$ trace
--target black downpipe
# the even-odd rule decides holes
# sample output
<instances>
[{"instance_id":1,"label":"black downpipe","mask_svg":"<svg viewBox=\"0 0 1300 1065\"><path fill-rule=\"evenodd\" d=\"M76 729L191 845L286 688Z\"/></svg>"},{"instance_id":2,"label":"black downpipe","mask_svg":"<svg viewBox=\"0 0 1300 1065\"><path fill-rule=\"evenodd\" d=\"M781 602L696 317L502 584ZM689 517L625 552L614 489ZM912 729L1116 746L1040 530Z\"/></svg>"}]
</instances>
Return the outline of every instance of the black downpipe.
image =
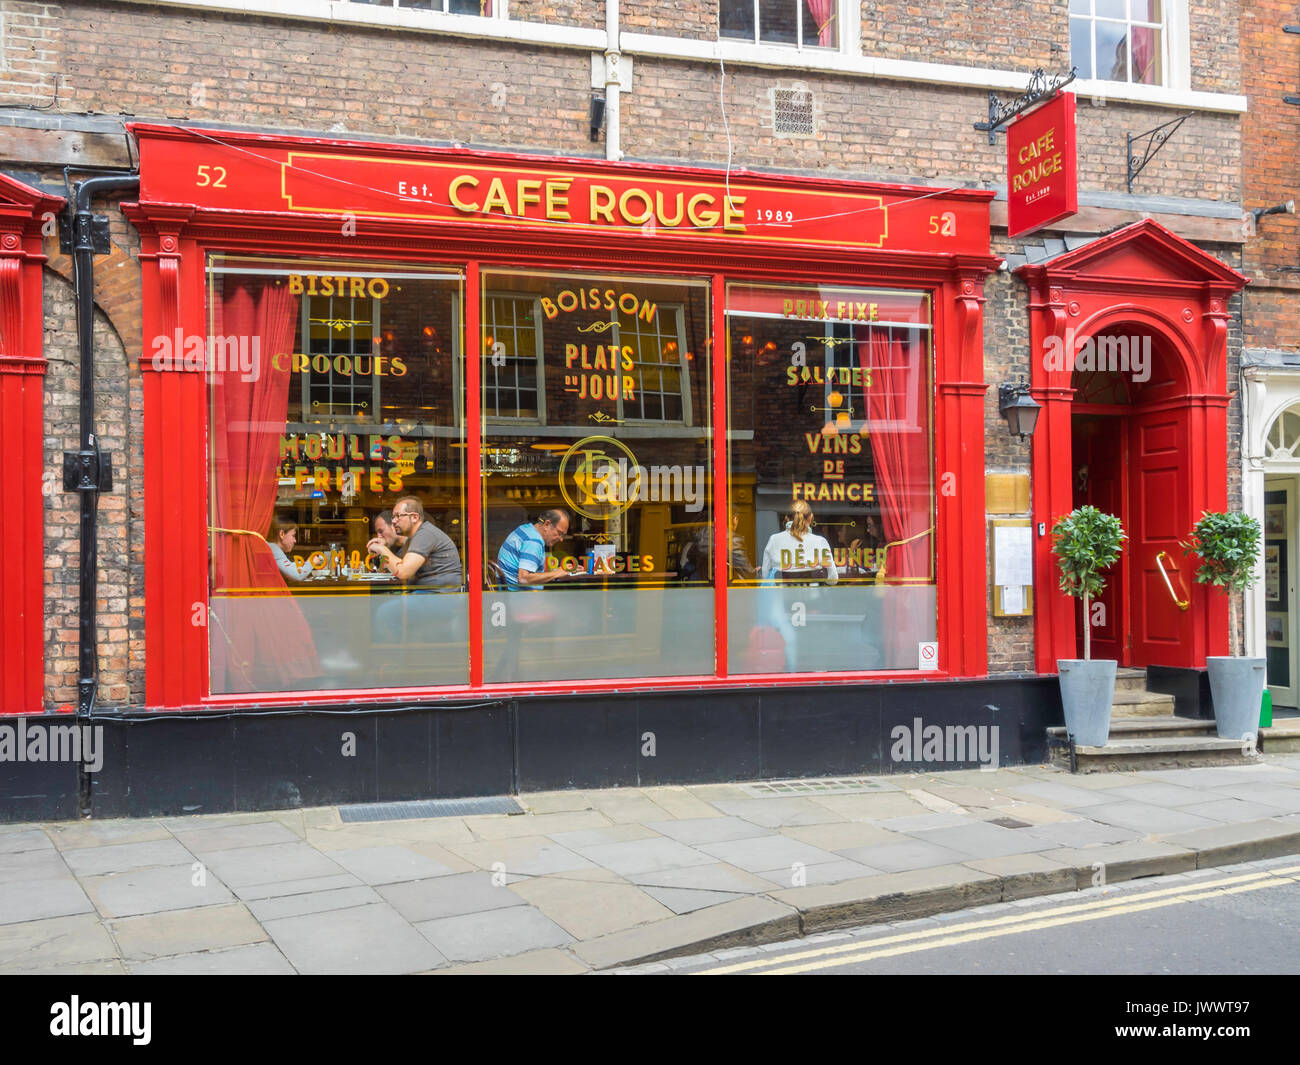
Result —
<instances>
[{"instance_id":1,"label":"black downpipe","mask_svg":"<svg viewBox=\"0 0 1300 1065\"><path fill-rule=\"evenodd\" d=\"M90 206L93 196L117 192L138 192L139 175L95 177L76 184L71 219L71 229L80 369L80 452L64 454L64 488L80 493L80 585L78 715L89 715L94 708L98 682L97 566L97 520L99 492L112 489L111 458L101 453L94 425L95 396L93 331L94 311L94 255L109 252L107 218L94 216Z\"/></svg>"}]
</instances>

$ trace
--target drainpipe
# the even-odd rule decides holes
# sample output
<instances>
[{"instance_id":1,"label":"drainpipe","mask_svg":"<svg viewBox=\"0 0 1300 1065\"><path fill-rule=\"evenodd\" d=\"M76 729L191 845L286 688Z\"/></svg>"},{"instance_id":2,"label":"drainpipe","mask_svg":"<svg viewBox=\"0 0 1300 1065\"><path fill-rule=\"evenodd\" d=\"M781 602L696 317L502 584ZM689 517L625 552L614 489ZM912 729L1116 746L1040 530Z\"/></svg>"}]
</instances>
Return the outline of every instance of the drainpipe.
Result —
<instances>
[{"instance_id":1,"label":"drainpipe","mask_svg":"<svg viewBox=\"0 0 1300 1065\"><path fill-rule=\"evenodd\" d=\"M605 128L606 157L608 161L619 161L622 157L620 145L620 81L621 63L618 0L605 0L607 47L605 54Z\"/></svg>"},{"instance_id":2,"label":"drainpipe","mask_svg":"<svg viewBox=\"0 0 1300 1065\"><path fill-rule=\"evenodd\" d=\"M94 707L98 684L97 609L97 506L99 493L112 489L111 457L101 453L94 427L94 356L93 337L94 285L93 256L111 251L107 216L95 216L90 207L93 196L116 192L136 192L139 188L139 175L93 177L77 184L65 218L65 249L74 255L74 281L80 367L80 451L64 453L64 490L80 493L80 575L78 715L89 715Z\"/></svg>"}]
</instances>

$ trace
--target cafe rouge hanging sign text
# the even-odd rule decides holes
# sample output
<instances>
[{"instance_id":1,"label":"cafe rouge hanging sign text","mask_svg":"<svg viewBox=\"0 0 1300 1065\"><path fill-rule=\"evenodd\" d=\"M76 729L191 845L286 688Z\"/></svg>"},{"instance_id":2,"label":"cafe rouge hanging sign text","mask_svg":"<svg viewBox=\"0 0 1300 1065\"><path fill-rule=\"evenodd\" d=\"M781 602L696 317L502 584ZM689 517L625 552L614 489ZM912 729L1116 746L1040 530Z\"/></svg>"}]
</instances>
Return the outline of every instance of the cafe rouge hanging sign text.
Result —
<instances>
[{"instance_id":1,"label":"cafe rouge hanging sign text","mask_svg":"<svg viewBox=\"0 0 1300 1065\"><path fill-rule=\"evenodd\" d=\"M338 219L342 237L355 236L368 220L428 222L466 228L493 226L525 232L642 240L684 236L774 247L793 245L988 255L988 193L975 190L914 188L829 180L550 159L439 149L408 151L373 146L294 142L223 131L200 135L139 124L131 126L141 145L141 200L241 212L267 212Z\"/></svg>"},{"instance_id":2,"label":"cafe rouge hanging sign text","mask_svg":"<svg viewBox=\"0 0 1300 1065\"><path fill-rule=\"evenodd\" d=\"M1009 125L1007 133L1008 233L1012 239L1077 213L1077 185L1075 95L1063 91L1046 104L1018 118Z\"/></svg>"}]
</instances>

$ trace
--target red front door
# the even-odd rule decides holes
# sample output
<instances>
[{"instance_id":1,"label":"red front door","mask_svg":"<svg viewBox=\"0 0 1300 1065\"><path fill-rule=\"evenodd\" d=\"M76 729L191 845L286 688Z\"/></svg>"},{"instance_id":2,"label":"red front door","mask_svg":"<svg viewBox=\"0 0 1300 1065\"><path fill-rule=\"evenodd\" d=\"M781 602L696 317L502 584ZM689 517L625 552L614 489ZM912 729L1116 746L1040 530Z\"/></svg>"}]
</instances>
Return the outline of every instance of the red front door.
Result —
<instances>
[{"instance_id":1,"label":"red front door","mask_svg":"<svg viewBox=\"0 0 1300 1065\"><path fill-rule=\"evenodd\" d=\"M1076 416L1072 420L1073 446L1074 506L1091 505L1106 513L1119 516L1127 529L1124 483L1125 417ZM1106 589L1089 605L1092 617L1091 654L1094 658L1116 660L1126 666L1124 563L1122 559L1106 572ZM1077 628L1077 655L1083 658L1082 608L1078 607L1080 624Z\"/></svg>"},{"instance_id":2,"label":"red front door","mask_svg":"<svg viewBox=\"0 0 1300 1065\"><path fill-rule=\"evenodd\" d=\"M1190 666L1195 663L1191 611L1180 605L1189 603L1194 566L1179 544L1189 536L1194 517L1190 513L1189 431L1187 410L1181 408L1155 411L1134 410L1129 420L1130 508L1125 549L1129 559L1128 569L1132 587L1129 612L1132 635L1132 664L1136 666L1159 665Z\"/></svg>"}]
</instances>

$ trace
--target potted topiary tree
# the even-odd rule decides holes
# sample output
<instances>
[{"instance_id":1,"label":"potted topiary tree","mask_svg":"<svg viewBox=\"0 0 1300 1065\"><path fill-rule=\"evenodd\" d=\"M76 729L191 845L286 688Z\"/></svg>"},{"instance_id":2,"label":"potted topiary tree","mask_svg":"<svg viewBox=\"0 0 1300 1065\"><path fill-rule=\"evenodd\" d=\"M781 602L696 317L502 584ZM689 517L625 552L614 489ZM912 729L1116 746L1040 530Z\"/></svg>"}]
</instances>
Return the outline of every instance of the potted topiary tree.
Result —
<instances>
[{"instance_id":1,"label":"potted topiary tree","mask_svg":"<svg viewBox=\"0 0 1300 1065\"><path fill-rule=\"evenodd\" d=\"M1106 581L1102 573L1117 561L1126 536L1119 519L1085 504L1062 517L1053 528L1053 550L1060 573L1060 589L1068 595L1083 600L1084 659L1058 660L1061 693L1067 731L1077 744L1083 746L1104 746L1108 738L1117 664L1115 660L1091 660L1089 601L1105 589Z\"/></svg>"},{"instance_id":2,"label":"potted topiary tree","mask_svg":"<svg viewBox=\"0 0 1300 1065\"><path fill-rule=\"evenodd\" d=\"M1242 739L1256 735L1259 726L1263 688L1266 677L1266 659L1239 656L1239 605L1237 593L1251 586L1256 579L1255 567L1259 555L1261 530L1257 519L1241 513L1205 512L1194 528L1190 539L1182 545L1186 553L1200 558L1201 564L1195 575L1196 582L1221 587L1228 596L1230 656L1206 656L1218 735L1223 738Z\"/></svg>"}]
</instances>

